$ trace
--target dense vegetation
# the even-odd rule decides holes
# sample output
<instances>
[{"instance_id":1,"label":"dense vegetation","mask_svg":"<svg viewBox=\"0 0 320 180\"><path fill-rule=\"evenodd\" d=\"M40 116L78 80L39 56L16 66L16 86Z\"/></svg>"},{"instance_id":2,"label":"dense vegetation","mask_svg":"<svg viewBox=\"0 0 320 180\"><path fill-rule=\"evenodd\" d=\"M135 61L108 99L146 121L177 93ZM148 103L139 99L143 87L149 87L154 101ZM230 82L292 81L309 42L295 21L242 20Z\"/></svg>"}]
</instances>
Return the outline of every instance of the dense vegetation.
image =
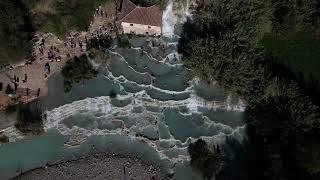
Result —
<instances>
[{"instance_id":1,"label":"dense vegetation","mask_svg":"<svg viewBox=\"0 0 320 180\"><path fill-rule=\"evenodd\" d=\"M302 83L305 88L304 89L312 98L313 102L320 104L320 73L319 69L320 65L320 44L316 37L313 33L299 32L289 35L291 36L286 35L284 36L272 34L266 34L262 40L261 43L268 53L272 54L275 58L276 61L282 64L291 69L297 79Z\"/></svg>"},{"instance_id":2,"label":"dense vegetation","mask_svg":"<svg viewBox=\"0 0 320 180\"><path fill-rule=\"evenodd\" d=\"M275 0L214 0L208 1L200 0L194 14L194 21L190 21L185 25L179 49L184 55L185 65L189 68L191 73L209 82L215 80L219 82L221 86L233 93L238 95L247 102L248 123L249 175L250 179L320 179L320 150L319 146L320 118L320 113L315 96L310 97L308 82L302 82L295 70L283 63L284 59L291 63L307 64L312 62L314 58L318 57L318 51L308 54L309 48L313 49L319 46L319 39L320 11L320 0L301 0L297 1ZM316 73L320 69L318 61L313 69L308 68L308 72L301 70L302 75L309 73ZM280 47L277 41L285 40L284 45ZM296 62L291 62L293 58L297 58ZM270 36L277 36L271 39L267 40Z\"/></svg>"},{"instance_id":3,"label":"dense vegetation","mask_svg":"<svg viewBox=\"0 0 320 180\"><path fill-rule=\"evenodd\" d=\"M87 48L89 49L93 49L102 50L109 49L111 47L112 43L112 41L113 41L111 36L107 35L99 35L99 37L94 37L89 40L88 39L88 43Z\"/></svg>"},{"instance_id":4,"label":"dense vegetation","mask_svg":"<svg viewBox=\"0 0 320 180\"><path fill-rule=\"evenodd\" d=\"M24 58L28 58L31 56L32 46L32 41L31 41L36 30L39 30L45 32L50 32L62 38L64 38L68 32L72 30L85 31L89 26L93 15L97 7L108 1L109 0L2 0L0 3L0 65L5 64L22 61Z\"/></svg>"},{"instance_id":5,"label":"dense vegetation","mask_svg":"<svg viewBox=\"0 0 320 180\"><path fill-rule=\"evenodd\" d=\"M32 48L32 44L30 40L32 39L34 31L34 27L32 21L31 16L28 10L25 6L22 0L1 0L0 3L0 64L10 63L20 61L29 56Z\"/></svg>"},{"instance_id":6,"label":"dense vegetation","mask_svg":"<svg viewBox=\"0 0 320 180\"><path fill-rule=\"evenodd\" d=\"M91 19L94 13L96 8L106 2L108 0L24 0L33 13L33 16L35 23L39 29L45 32L50 32L55 34L60 37L64 37L68 31L72 30L85 31L89 27Z\"/></svg>"},{"instance_id":7,"label":"dense vegetation","mask_svg":"<svg viewBox=\"0 0 320 180\"><path fill-rule=\"evenodd\" d=\"M0 143L5 143L9 142L9 138L5 135L1 135L0 133Z\"/></svg>"},{"instance_id":8,"label":"dense vegetation","mask_svg":"<svg viewBox=\"0 0 320 180\"><path fill-rule=\"evenodd\" d=\"M200 171L205 179L209 180L213 177L218 177L222 170L223 170L224 164L224 157L218 145L214 150L210 150L206 142L201 139L200 139L195 142L196 143L191 143L188 147L188 151L191 158L191 165Z\"/></svg>"},{"instance_id":9,"label":"dense vegetation","mask_svg":"<svg viewBox=\"0 0 320 180\"><path fill-rule=\"evenodd\" d=\"M111 48L113 40L111 36L107 35L100 35L97 37L92 37L92 38L88 40L87 45L88 57L91 59L101 67L105 67L110 63L111 57L108 50Z\"/></svg>"},{"instance_id":10,"label":"dense vegetation","mask_svg":"<svg viewBox=\"0 0 320 180\"><path fill-rule=\"evenodd\" d=\"M98 72L97 70L93 68L92 64L89 61L87 55L83 55L79 57L75 57L72 59L68 60L62 70L62 75L64 79L63 81L64 85L64 91L66 92L70 92L72 88L72 86L76 83L80 83L80 82L84 83L85 80L88 80L93 78L97 76Z\"/></svg>"},{"instance_id":11,"label":"dense vegetation","mask_svg":"<svg viewBox=\"0 0 320 180\"><path fill-rule=\"evenodd\" d=\"M18 107L17 117L17 121L15 125L15 127L25 134L39 134L43 132L43 115L42 117L43 111L42 106L38 103L30 103L28 104L20 104Z\"/></svg>"},{"instance_id":12,"label":"dense vegetation","mask_svg":"<svg viewBox=\"0 0 320 180\"><path fill-rule=\"evenodd\" d=\"M6 104L5 113L8 114L13 113L17 111L20 101L21 100L17 97L12 97L8 102L7 106Z\"/></svg>"},{"instance_id":13,"label":"dense vegetation","mask_svg":"<svg viewBox=\"0 0 320 180\"><path fill-rule=\"evenodd\" d=\"M148 7L154 5L161 5L159 6L163 8L163 9L165 8L168 1L169 0L130 0L137 5Z\"/></svg>"}]
</instances>

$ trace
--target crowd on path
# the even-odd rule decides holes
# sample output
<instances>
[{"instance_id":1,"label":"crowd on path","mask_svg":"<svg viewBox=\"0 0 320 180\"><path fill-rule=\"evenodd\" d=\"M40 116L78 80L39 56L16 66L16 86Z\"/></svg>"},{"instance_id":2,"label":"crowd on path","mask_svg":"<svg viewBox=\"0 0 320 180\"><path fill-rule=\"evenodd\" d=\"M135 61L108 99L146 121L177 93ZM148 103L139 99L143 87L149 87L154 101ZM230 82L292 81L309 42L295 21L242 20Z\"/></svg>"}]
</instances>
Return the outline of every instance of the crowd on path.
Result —
<instances>
[{"instance_id":1,"label":"crowd on path","mask_svg":"<svg viewBox=\"0 0 320 180\"><path fill-rule=\"evenodd\" d=\"M79 56L86 53L86 47L89 39L93 37L97 38L102 35L109 34L117 28L114 23L115 15L109 10L100 6L93 16L93 20L90 24L88 32L70 32L67 36L65 40L61 40L51 33L42 33L40 32L36 34L32 53L31 57L23 64L19 65L12 65L8 64L0 66L0 93L20 96L23 101L28 102L33 100L40 96L44 96L48 93L47 80L57 71L62 68L65 62L69 59L75 56ZM114 8L109 6L107 7L112 9Z\"/></svg>"},{"instance_id":2,"label":"crowd on path","mask_svg":"<svg viewBox=\"0 0 320 180\"><path fill-rule=\"evenodd\" d=\"M49 33L44 34L38 34L38 41L34 45L34 49L31 58L25 62L24 66L19 66L8 70L0 74L0 82L1 86L0 90L9 95L15 95L21 97L23 101L31 101L37 98L42 95L45 95L47 91L42 91L40 90L46 86L46 82L51 75L59 69L61 69L65 61L69 58L74 56L78 56L85 52L85 44L76 36L70 34L66 42L66 46L64 46L63 42L56 37Z\"/></svg>"}]
</instances>

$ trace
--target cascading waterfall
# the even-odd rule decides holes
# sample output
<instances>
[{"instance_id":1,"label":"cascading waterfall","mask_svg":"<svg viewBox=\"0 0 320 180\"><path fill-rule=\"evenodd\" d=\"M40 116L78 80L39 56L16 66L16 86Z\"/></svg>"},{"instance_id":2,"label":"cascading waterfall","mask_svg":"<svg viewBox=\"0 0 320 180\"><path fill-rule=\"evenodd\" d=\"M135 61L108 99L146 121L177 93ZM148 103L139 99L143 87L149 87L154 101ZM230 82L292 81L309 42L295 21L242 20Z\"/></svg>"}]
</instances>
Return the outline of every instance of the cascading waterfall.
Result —
<instances>
[{"instance_id":1,"label":"cascading waterfall","mask_svg":"<svg viewBox=\"0 0 320 180\"><path fill-rule=\"evenodd\" d=\"M171 0L169 0L168 6L166 8L163 14L163 24L162 31L164 36L170 37L174 35L174 31L176 23L177 23L177 19L174 14L173 9L173 1Z\"/></svg>"},{"instance_id":2,"label":"cascading waterfall","mask_svg":"<svg viewBox=\"0 0 320 180\"><path fill-rule=\"evenodd\" d=\"M156 151L161 159L169 163L171 167L189 161L187 150L189 143L194 141L198 138L204 139L211 145L223 143L226 137L233 137L241 140L245 126L241 118L243 112L245 107L243 102L239 99L224 95L216 99L208 100L206 96L199 96L198 88L210 95L218 86L204 87L199 79L188 80L183 78L178 78L183 71L177 71L178 68L183 68L180 58L173 62L175 50L174 49L164 54L164 59L158 60L152 56L152 53L142 50L147 48L133 47L129 50L115 51L109 52L112 56L111 64L107 67L108 71L104 73L104 78L115 84L119 85L122 93L118 94L115 98L104 96L93 98L88 98L64 105L46 112L45 129L47 130L55 129L69 138L66 143L67 147L79 146L89 138L95 136L115 135L128 137L132 141L142 142L146 144ZM177 78L172 86L164 86L162 82L169 83L166 79L161 81L157 79L167 75L168 73L173 80ZM215 119L215 115L226 113L231 115L231 121L227 121L222 118ZM174 87L175 83L182 84L188 84L184 88ZM146 43L150 49L157 49L156 47ZM164 40L158 44L165 44ZM136 87L127 88L128 85ZM152 38L146 41L153 41Z\"/></svg>"},{"instance_id":3,"label":"cascading waterfall","mask_svg":"<svg viewBox=\"0 0 320 180\"><path fill-rule=\"evenodd\" d=\"M54 108L45 112L44 129L49 134L53 131L63 136L63 153L78 151L83 151L90 145L99 145L112 150L122 150L129 147L131 153L138 153L143 149L143 156L158 157L157 162L165 162L168 173L187 174L182 179L193 178L192 171L180 169L183 165L189 161L189 156L187 150L189 144L199 138L203 139L211 146L224 143L227 137L231 137L241 141L245 133L245 124L243 120L245 105L240 99L227 95L215 84L207 85L198 79L188 79L187 71L184 67L181 59L181 55L177 53L178 40L174 33L177 23L182 23L174 16L174 2L170 0L163 16L163 32L165 37L159 39L135 37L130 40L131 48L125 49L113 49L109 52L111 56L111 61L106 71L99 75L98 89L105 88L97 92L103 92L111 89L117 91L117 96L111 98L107 92L103 95L97 93L93 86L82 87L75 87L70 94L63 94L62 88L49 91L48 99L58 101ZM51 151L47 154L42 153L43 158L41 162L34 163L36 158L32 158L25 162L31 168L44 163L61 152ZM44 136L44 140L39 142L39 146L48 141L48 147L55 145L56 149L61 145L53 141L46 140ZM190 16L189 10L190 1L188 0L183 15ZM85 95L78 96L75 91L86 88ZM27 148L38 142L34 142L23 147ZM107 87L100 83L101 82L107 83ZM61 85L61 81L53 82ZM52 87L60 87L54 83ZM176 179L180 179L178 174Z\"/></svg>"}]
</instances>

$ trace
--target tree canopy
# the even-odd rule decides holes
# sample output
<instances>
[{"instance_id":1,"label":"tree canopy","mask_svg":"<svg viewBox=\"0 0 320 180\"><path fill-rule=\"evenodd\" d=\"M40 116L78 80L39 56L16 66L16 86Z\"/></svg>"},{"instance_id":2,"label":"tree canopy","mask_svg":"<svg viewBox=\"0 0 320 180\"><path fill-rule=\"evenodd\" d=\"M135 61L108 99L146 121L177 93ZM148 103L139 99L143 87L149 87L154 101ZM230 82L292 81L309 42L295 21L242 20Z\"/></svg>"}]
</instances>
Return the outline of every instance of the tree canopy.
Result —
<instances>
[{"instance_id":1,"label":"tree canopy","mask_svg":"<svg viewBox=\"0 0 320 180\"><path fill-rule=\"evenodd\" d=\"M97 76L98 72L97 70L93 68L92 64L89 61L87 56L83 55L79 57L76 56L72 59L68 60L65 65L62 69L62 75L64 79L63 84L64 82L64 91L66 92L70 92L72 88L72 86L76 83L80 83L81 81L83 84L85 80L88 80L93 78Z\"/></svg>"},{"instance_id":2,"label":"tree canopy","mask_svg":"<svg viewBox=\"0 0 320 180\"><path fill-rule=\"evenodd\" d=\"M35 23L36 27L42 31L54 33L56 35L63 38L69 31L73 30L82 31L86 31L90 24L91 19L97 7L108 1L109 0L23 0L29 8L32 13L32 17Z\"/></svg>"},{"instance_id":3,"label":"tree canopy","mask_svg":"<svg viewBox=\"0 0 320 180\"><path fill-rule=\"evenodd\" d=\"M17 121L14 126L22 132L27 134L31 133L32 134L39 134L43 132L43 108L40 103L36 102L32 103L24 104L19 104L18 107L17 117Z\"/></svg>"},{"instance_id":4,"label":"tree canopy","mask_svg":"<svg viewBox=\"0 0 320 180\"><path fill-rule=\"evenodd\" d=\"M205 179L209 180L219 174L223 170L224 164L224 158L219 146L216 147L212 150L210 150L206 142L199 138L196 142L192 143L188 146L188 151L191 158L191 164L192 166L200 171Z\"/></svg>"},{"instance_id":5,"label":"tree canopy","mask_svg":"<svg viewBox=\"0 0 320 180\"><path fill-rule=\"evenodd\" d=\"M163 8L165 8L166 4L167 4L168 0L130 0L137 5L148 7L154 5L159 5Z\"/></svg>"},{"instance_id":6,"label":"tree canopy","mask_svg":"<svg viewBox=\"0 0 320 180\"><path fill-rule=\"evenodd\" d=\"M32 46L31 39L33 38L33 34L35 30L29 11L25 5L21 0L14 0L16 1L8 0L2 0L0 3L0 64L6 63L10 63L20 61L27 57L31 55Z\"/></svg>"},{"instance_id":7,"label":"tree canopy","mask_svg":"<svg viewBox=\"0 0 320 180\"><path fill-rule=\"evenodd\" d=\"M280 61L278 56L274 52L284 50L279 47L275 47L273 52L269 50L262 41L267 35L275 34L286 39L295 38L297 34L303 34L308 33L312 36L319 37L319 12L320 2L316 0L287 1L283 0L266 1L262 0L213 0L209 1L199 0L192 19L185 23L179 50L184 56L184 62L190 73L207 81L217 80L221 86L231 93L236 94L246 101L248 118L247 119L250 151L249 158L251 159L249 177L253 179L316 179L320 177L318 169L320 157L314 156L318 159L303 158L307 153L319 154L319 149L314 145L320 142L313 137L319 137L320 119L320 111L315 99L310 97L305 85L296 75L293 69ZM301 51L305 55L296 56L301 62L308 63L308 58L306 51ZM316 37L313 43L319 43ZM306 140L311 145L305 145ZM310 41L303 41L309 44Z\"/></svg>"}]
</instances>

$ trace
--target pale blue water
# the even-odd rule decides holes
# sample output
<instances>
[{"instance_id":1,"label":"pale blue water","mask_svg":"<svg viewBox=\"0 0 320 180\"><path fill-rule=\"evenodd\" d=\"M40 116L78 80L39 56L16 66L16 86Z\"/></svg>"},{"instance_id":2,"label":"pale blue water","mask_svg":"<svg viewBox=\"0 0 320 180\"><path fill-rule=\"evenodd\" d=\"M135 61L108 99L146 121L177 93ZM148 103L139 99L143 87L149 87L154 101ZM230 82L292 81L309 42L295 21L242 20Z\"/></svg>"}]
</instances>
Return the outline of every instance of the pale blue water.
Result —
<instances>
[{"instance_id":1,"label":"pale blue water","mask_svg":"<svg viewBox=\"0 0 320 180\"><path fill-rule=\"evenodd\" d=\"M240 106L238 98L229 97L223 90L216 85L207 85L199 81L189 79L187 73L178 57L175 44L167 44L175 41L151 39L148 43L145 38L130 39L131 44L134 48L113 50L111 63L105 72L101 72L96 78L74 86L71 92L67 94L63 92L63 84L61 74L56 74L49 82L49 95L41 101L48 110L45 125L48 132L42 136L7 145L0 147L0 179L6 179L15 175L17 169L23 169L23 171L44 165L48 162L53 162L64 159L72 159L89 153L93 147L119 153L131 153L161 166L166 173L174 173L173 180L202 180L200 174L188 165L188 155L187 148L189 143L199 138L206 140L209 145L224 144L227 137L231 137L239 141L245 135L244 120L244 113L235 107ZM225 146L225 150L231 155L233 151L232 146ZM117 98L112 99L108 97L112 91L117 93ZM65 144L73 145L74 143L80 146L69 148ZM85 141L81 143L76 138L81 138ZM216 105L212 105L212 101L216 101ZM161 45L167 46L163 50ZM243 160L239 160L238 164L241 164Z\"/></svg>"}]
</instances>

